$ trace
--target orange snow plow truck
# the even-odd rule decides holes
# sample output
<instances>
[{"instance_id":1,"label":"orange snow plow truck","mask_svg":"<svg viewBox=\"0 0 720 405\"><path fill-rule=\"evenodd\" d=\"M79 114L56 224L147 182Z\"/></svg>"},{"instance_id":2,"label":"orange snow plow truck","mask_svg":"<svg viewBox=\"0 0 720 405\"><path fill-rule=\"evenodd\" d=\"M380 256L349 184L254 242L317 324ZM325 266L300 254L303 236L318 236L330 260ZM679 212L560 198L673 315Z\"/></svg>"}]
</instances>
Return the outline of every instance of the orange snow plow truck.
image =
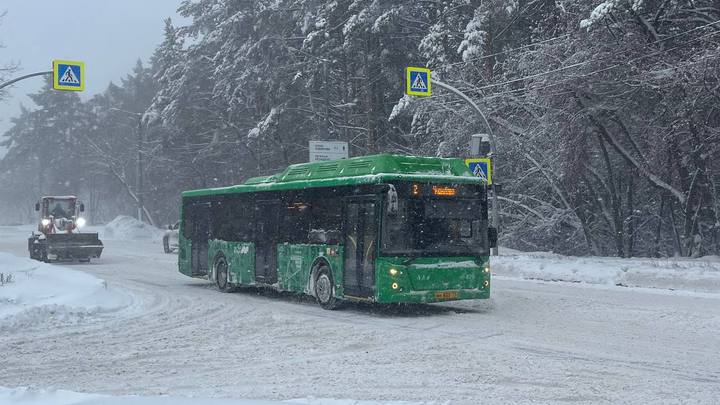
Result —
<instances>
[{"instance_id":1,"label":"orange snow plow truck","mask_svg":"<svg viewBox=\"0 0 720 405\"><path fill-rule=\"evenodd\" d=\"M98 233L84 233L80 230L85 226L86 220L82 215L85 206L74 196L45 196L35 205L35 209L40 215L37 231L28 239L28 248L31 259L47 262L53 260L76 260L88 262L93 258L99 258L103 249L103 243L99 240Z\"/></svg>"}]
</instances>

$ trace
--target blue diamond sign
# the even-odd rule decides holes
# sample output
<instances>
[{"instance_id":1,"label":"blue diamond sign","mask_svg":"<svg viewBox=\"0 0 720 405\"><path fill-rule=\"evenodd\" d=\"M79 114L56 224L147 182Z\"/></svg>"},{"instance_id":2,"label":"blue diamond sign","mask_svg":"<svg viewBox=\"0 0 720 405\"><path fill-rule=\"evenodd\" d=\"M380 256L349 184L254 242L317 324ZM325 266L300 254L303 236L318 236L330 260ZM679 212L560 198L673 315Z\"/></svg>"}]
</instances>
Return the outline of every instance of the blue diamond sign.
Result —
<instances>
[{"instance_id":1,"label":"blue diamond sign","mask_svg":"<svg viewBox=\"0 0 720 405\"><path fill-rule=\"evenodd\" d=\"M465 162L469 169L478 177L482 178L488 185L492 185L492 173L491 158L473 158L471 159L466 159Z\"/></svg>"},{"instance_id":2,"label":"blue diamond sign","mask_svg":"<svg viewBox=\"0 0 720 405\"><path fill-rule=\"evenodd\" d=\"M85 81L84 62L73 61L55 60L53 62L53 88L56 90L83 91L85 87Z\"/></svg>"},{"instance_id":3,"label":"blue diamond sign","mask_svg":"<svg viewBox=\"0 0 720 405\"><path fill-rule=\"evenodd\" d=\"M416 96L431 96L432 92L431 73L430 69L415 67L406 67L406 94Z\"/></svg>"}]
</instances>

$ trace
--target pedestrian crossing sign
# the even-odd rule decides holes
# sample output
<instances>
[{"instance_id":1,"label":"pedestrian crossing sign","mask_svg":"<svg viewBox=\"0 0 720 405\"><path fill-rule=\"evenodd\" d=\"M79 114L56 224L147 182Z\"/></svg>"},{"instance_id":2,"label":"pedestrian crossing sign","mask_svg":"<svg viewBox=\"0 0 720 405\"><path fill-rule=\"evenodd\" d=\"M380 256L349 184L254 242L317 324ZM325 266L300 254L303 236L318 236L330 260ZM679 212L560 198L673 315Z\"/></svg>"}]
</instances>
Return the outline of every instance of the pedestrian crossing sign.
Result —
<instances>
[{"instance_id":1,"label":"pedestrian crossing sign","mask_svg":"<svg viewBox=\"0 0 720 405\"><path fill-rule=\"evenodd\" d=\"M57 60L53 60L53 89L58 90L83 91L85 87L85 81L84 62Z\"/></svg>"},{"instance_id":2,"label":"pedestrian crossing sign","mask_svg":"<svg viewBox=\"0 0 720 405\"><path fill-rule=\"evenodd\" d=\"M432 93L431 72L429 69L416 67L406 67L406 94L416 96L430 96Z\"/></svg>"},{"instance_id":3,"label":"pedestrian crossing sign","mask_svg":"<svg viewBox=\"0 0 720 405\"><path fill-rule=\"evenodd\" d=\"M465 159L465 163L475 176L479 177L484 180L487 185L492 185L492 173L491 158L472 158L470 159Z\"/></svg>"}]
</instances>

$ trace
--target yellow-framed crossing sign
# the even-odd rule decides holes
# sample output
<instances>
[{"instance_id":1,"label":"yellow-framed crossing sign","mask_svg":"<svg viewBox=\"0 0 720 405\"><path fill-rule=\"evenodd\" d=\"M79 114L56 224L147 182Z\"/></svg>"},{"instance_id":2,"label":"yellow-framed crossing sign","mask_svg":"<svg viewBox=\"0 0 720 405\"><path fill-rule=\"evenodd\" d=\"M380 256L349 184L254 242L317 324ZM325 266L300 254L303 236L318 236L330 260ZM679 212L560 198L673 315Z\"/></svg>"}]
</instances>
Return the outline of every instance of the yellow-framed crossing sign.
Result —
<instances>
[{"instance_id":1,"label":"yellow-framed crossing sign","mask_svg":"<svg viewBox=\"0 0 720 405\"><path fill-rule=\"evenodd\" d=\"M492 165L491 158L471 158L469 159L465 159L465 162L468 167L476 176L481 178L486 181L487 185L492 185Z\"/></svg>"},{"instance_id":2,"label":"yellow-framed crossing sign","mask_svg":"<svg viewBox=\"0 0 720 405\"><path fill-rule=\"evenodd\" d=\"M53 89L57 90L76 91L83 91L85 88L85 67L84 62L77 61L55 60L53 62Z\"/></svg>"},{"instance_id":3,"label":"yellow-framed crossing sign","mask_svg":"<svg viewBox=\"0 0 720 405\"><path fill-rule=\"evenodd\" d=\"M426 68L414 67L406 67L406 94L414 96L432 96L432 89L431 70Z\"/></svg>"}]
</instances>

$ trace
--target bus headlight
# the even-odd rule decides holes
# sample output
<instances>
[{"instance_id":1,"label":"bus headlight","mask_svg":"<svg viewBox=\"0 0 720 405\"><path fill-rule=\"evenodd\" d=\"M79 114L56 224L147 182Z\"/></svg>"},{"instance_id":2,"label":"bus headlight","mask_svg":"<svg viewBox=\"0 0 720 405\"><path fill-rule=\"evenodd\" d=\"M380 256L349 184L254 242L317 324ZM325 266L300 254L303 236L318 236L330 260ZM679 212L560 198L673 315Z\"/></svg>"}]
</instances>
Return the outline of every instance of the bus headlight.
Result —
<instances>
[{"instance_id":1,"label":"bus headlight","mask_svg":"<svg viewBox=\"0 0 720 405\"><path fill-rule=\"evenodd\" d=\"M83 218L81 217L76 219L76 224L78 228L84 227L86 223L86 220Z\"/></svg>"},{"instance_id":2,"label":"bus headlight","mask_svg":"<svg viewBox=\"0 0 720 405\"><path fill-rule=\"evenodd\" d=\"M392 267L389 271L390 275L392 276L396 276L400 273L399 272L397 269L393 268Z\"/></svg>"},{"instance_id":3,"label":"bus headlight","mask_svg":"<svg viewBox=\"0 0 720 405\"><path fill-rule=\"evenodd\" d=\"M395 282L391 284L391 286L393 290L397 290L399 287L398 283Z\"/></svg>"},{"instance_id":4,"label":"bus headlight","mask_svg":"<svg viewBox=\"0 0 720 405\"><path fill-rule=\"evenodd\" d=\"M484 268L484 272L486 273L490 273L490 269L489 265L486 265Z\"/></svg>"},{"instance_id":5,"label":"bus headlight","mask_svg":"<svg viewBox=\"0 0 720 405\"><path fill-rule=\"evenodd\" d=\"M41 224L44 226L48 226L49 225L51 221L49 219L45 218L41 220Z\"/></svg>"},{"instance_id":6,"label":"bus headlight","mask_svg":"<svg viewBox=\"0 0 720 405\"><path fill-rule=\"evenodd\" d=\"M483 285L486 289L489 285L489 282L490 281L486 280L483 282Z\"/></svg>"}]
</instances>

